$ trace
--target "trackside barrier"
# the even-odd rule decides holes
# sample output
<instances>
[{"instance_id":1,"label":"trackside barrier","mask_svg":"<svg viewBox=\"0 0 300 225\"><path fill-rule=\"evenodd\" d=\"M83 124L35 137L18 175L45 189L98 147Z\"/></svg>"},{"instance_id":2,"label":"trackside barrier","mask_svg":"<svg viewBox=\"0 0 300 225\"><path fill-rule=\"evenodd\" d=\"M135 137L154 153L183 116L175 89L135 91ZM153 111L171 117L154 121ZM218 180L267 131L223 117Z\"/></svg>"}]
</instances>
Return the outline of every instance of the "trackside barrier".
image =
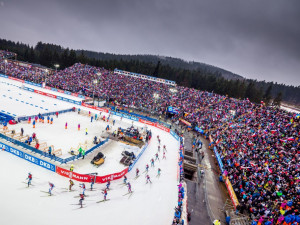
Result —
<instances>
[{"instance_id":1,"label":"trackside barrier","mask_svg":"<svg viewBox=\"0 0 300 225\"><path fill-rule=\"evenodd\" d=\"M221 171L223 175L224 170L222 161L220 156L218 152L216 147L214 147L213 150L214 152L218 163Z\"/></svg>"},{"instance_id":2,"label":"trackside barrier","mask_svg":"<svg viewBox=\"0 0 300 225\"><path fill-rule=\"evenodd\" d=\"M220 169L223 175L225 184L235 209L236 209L236 207L239 203L238 198L237 200L236 194L233 189L232 185L227 176L225 176L224 169L224 167L219 153L218 152L216 147L214 145L213 150L215 155ZM209 136L209 139L212 144L213 142L213 140L211 136Z\"/></svg>"},{"instance_id":3,"label":"trackside barrier","mask_svg":"<svg viewBox=\"0 0 300 225\"><path fill-rule=\"evenodd\" d=\"M94 176L93 176L86 174L81 174L74 172L72 172L63 168L56 166L56 173L62 176L67 177L74 180L82 182L91 182L92 177L94 180ZM104 183L108 181L111 181L116 180L121 178L128 172L128 168L126 168L120 172L107 175L103 176L96 176L96 183Z\"/></svg>"},{"instance_id":4,"label":"trackside barrier","mask_svg":"<svg viewBox=\"0 0 300 225\"><path fill-rule=\"evenodd\" d=\"M37 153L41 156L49 158L51 160L57 161L58 162L62 164L71 161L72 161L77 159L81 157L78 155L67 158L68 159L63 159L54 155L51 155L47 153L33 147L15 139L8 137L0 133L0 137L6 140L22 147L31 151L35 153ZM106 143L108 141L108 137L107 139L101 142L97 145L90 149L86 151L86 155L92 152L92 151Z\"/></svg>"},{"instance_id":5,"label":"trackside barrier","mask_svg":"<svg viewBox=\"0 0 300 225\"><path fill-rule=\"evenodd\" d=\"M129 173L131 171L141 156L144 152L148 146L148 143L146 143L144 147L142 149L139 154L131 165L129 166L128 171ZM149 142L151 141L150 139Z\"/></svg>"},{"instance_id":6,"label":"trackside barrier","mask_svg":"<svg viewBox=\"0 0 300 225\"><path fill-rule=\"evenodd\" d=\"M0 74L0 77L8 78L8 76L3 74Z\"/></svg>"},{"instance_id":7,"label":"trackside barrier","mask_svg":"<svg viewBox=\"0 0 300 225\"><path fill-rule=\"evenodd\" d=\"M57 99L71 103L79 105L81 105L81 101L77 101L63 97L54 95L54 94L47 93L39 90L34 90L35 93L49 97Z\"/></svg>"},{"instance_id":8,"label":"trackside barrier","mask_svg":"<svg viewBox=\"0 0 300 225\"><path fill-rule=\"evenodd\" d=\"M20 150L14 148L1 142L0 143L0 147L1 149L6 151L12 154L28 161L32 163L42 167L53 172L56 172L56 167L55 165L43 160L31 155Z\"/></svg>"},{"instance_id":9,"label":"trackside barrier","mask_svg":"<svg viewBox=\"0 0 300 225\"><path fill-rule=\"evenodd\" d=\"M29 81L25 81L26 84L28 84L39 87L43 87L42 86L41 84L34 83Z\"/></svg>"},{"instance_id":10,"label":"trackside barrier","mask_svg":"<svg viewBox=\"0 0 300 225\"><path fill-rule=\"evenodd\" d=\"M59 162L62 162L63 159L60 158L53 155L49 155L49 154L42 151L33 147L22 142L12 138L6 136L0 133L0 137L8 141L20 146L33 152L45 157L49 158L51 161L52 159Z\"/></svg>"},{"instance_id":11,"label":"trackside barrier","mask_svg":"<svg viewBox=\"0 0 300 225\"><path fill-rule=\"evenodd\" d=\"M71 109L63 110L52 112L46 113L41 114L41 116L46 116L55 115L56 113L57 112L60 114L74 111L74 110L72 107ZM28 116L18 117L18 121L27 121L29 117L33 118L38 115L31 115L33 116Z\"/></svg>"},{"instance_id":12,"label":"trackside barrier","mask_svg":"<svg viewBox=\"0 0 300 225\"><path fill-rule=\"evenodd\" d=\"M103 112L107 113L110 111L106 109L105 109L95 106L90 105L83 102L82 101L81 105L90 109L92 109Z\"/></svg>"}]
</instances>

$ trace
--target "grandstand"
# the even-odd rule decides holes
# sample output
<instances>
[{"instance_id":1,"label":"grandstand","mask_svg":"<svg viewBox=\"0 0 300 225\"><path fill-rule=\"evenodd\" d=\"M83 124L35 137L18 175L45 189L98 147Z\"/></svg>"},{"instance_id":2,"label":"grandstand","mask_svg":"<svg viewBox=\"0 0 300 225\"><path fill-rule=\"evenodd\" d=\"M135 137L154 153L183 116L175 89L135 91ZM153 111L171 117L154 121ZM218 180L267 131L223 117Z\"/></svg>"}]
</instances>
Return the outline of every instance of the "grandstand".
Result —
<instances>
[{"instance_id":1,"label":"grandstand","mask_svg":"<svg viewBox=\"0 0 300 225\"><path fill-rule=\"evenodd\" d=\"M223 178L230 193L234 190L235 195L230 195L235 209L245 213L249 213L254 224L258 222L262 224L283 224L283 221L289 221L299 219L299 184L300 176L299 172L300 130L300 112L289 112L262 104L255 104L246 99L241 100L181 86L176 86L176 91L169 91L171 83L148 79L144 79L139 75L119 70L112 71L78 63L51 76L47 83L51 87L69 91L91 97L94 95L108 100L111 105L128 110L146 111L169 119L173 124L177 123L208 139L218 161ZM10 63L6 74L16 78L28 80L32 82L39 82L45 74L33 67L24 69L23 65L15 63ZM171 113L166 111L169 106L176 108L176 112ZM0 72L5 68L1 63ZM95 79L102 82L93 82Z\"/></svg>"}]
</instances>

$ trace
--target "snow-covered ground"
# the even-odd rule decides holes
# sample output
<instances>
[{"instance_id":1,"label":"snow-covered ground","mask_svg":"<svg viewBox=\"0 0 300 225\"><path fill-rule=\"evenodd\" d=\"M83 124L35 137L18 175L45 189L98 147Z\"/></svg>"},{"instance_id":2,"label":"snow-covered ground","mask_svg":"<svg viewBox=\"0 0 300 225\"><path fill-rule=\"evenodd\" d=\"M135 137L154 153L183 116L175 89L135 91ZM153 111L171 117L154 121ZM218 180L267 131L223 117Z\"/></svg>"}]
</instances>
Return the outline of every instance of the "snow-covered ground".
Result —
<instances>
[{"instance_id":1,"label":"snow-covered ground","mask_svg":"<svg viewBox=\"0 0 300 225\"><path fill-rule=\"evenodd\" d=\"M107 197L110 201L99 203L95 203L103 198L102 190L106 184L95 184L96 191L85 191L88 196L84 202L86 207L80 210L78 205L71 205L78 203L79 198L73 198L79 194L79 183L75 181L74 192L66 192L69 183L68 179L22 159L4 151L0 151L0 178L1 182L0 189L1 196L0 217L0 224L6 224L21 225L26 224L37 225L41 224L48 225L69 223L73 225L84 224L96 225L100 224L113 225L122 224L127 225L164 225L171 224L177 200L177 168L179 143L169 134L156 128L151 127L153 138L148 147L133 169L127 176L134 192L132 196L126 195L127 187L120 185L122 180L113 181ZM76 113L60 114L58 119L54 118L54 125L38 123L34 131L41 142L54 143L55 147L60 147L69 150L69 146L76 146L79 142L92 139L95 135L99 136L107 124L103 122L90 122L90 118L77 115ZM103 166L97 169L91 166L89 156L84 160L79 159L75 166L75 171L82 173L98 172L98 176L119 171L125 167L119 163L121 153L125 148L136 153L140 150L114 141L110 141L98 149L106 155L106 160ZM153 184L146 184L145 174L141 174L145 169L146 164L150 164L150 159L154 157L157 150L158 143L156 139L157 134L161 137L162 143L167 146L167 159L162 161L162 151L160 155L160 161L156 161L154 169L150 167L149 174ZM15 114L33 114L29 106L25 104L13 104L9 105L3 104L2 93L0 97L1 108L10 110ZM37 102L44 98L46 102L53 100L56 104L60 103L67 108L75 105L40 95L30 93ZM120 122L116 116L116 127L121 126L125 128L132 124L131 120L124 119ZM18 130L22 125L26 133L30 135L33 131L32 125L20 124L13 127ZM25 182L29 171L33 174L33 186L27 188ZM49 191L49 181L55 184L54 195L50 197L42 191ZM135 180L135 168L140 168L141 176ZM160 178L156 177L158 167L163 171ZM2 92L9 88L7 84L0 88ZM81 131L77 131L78 120L81 124ZM88 128L89 135L84 134L84 127ZM68 130L64 129L64 123L68 121ZM134 122L135 126L145 127L144 125Z\"/></svg>"},{"instance_id":2,"label":"snow-covered ground","mask_svg":"<svg viewBox=\"0 0 300 225\"><path fill-rule=\"evenodd\" d=\"M7 152L0 152L0 179L2 182L0 189L2 206L0 206L1 213L0 220L0 224L8 224L21 225L26 224L37 225L41 224L48 225L70 223L74 225L87 223L91 225L96 225L100 224L113 225L119 224L130 225L163 225L170 224L172 220L175 206L177 201L177 164L179 143L175 141L171 135L157 129L153 129L154 137L159 134L162 139L162 144L166 144L167 148L167 159L156 163L155 167L150 169L149 174L153 184L145 184L145 178L143 174L135 181L135 169L127 175L128 178L134 192L130 199L128 195L122 196L128 192L126 186L121 186L122 180L113 181L111 185L111 189L108 193L109 202L95 203L103 198L101 191L105 186L105 184L95 184L96 191L85 191L88 196L84 202L86 207L80 210L78 205L71 205L78 203L79 198L73 198L79 194L78 182L75 182L75 186L76 192L65 192L63 188L68 188L68 179L46 170L17 157ZM147 163L150 164L150 160L157 151L157 141L153 138L148 148L137 163L135 168L139 168L142 173ZM26 188L25 180L29 171L33 174L33 182L34 186ZM55 187L53 192L55 195L50 197L45 193L40 191L48 191L49 188L48 181L54 183ZM162 174L160 178L156 177L158 167L162 169ZM162 152L159 157L162 158Z\"/></svg>"},{"instance_id":3,"label":"snow-covered ground","mask_svg":"<svg viewBox=\"0 0 300 225\"><path fill-rule=\"evenodd\" d=\"M4 78L0 77L0 111L7 114L14 116L26 116L35 115L39 113L44 113L53 112L57 111L71 108L73 105L63 101L41 95L36 94L32 92L26 91L20 88L22 83ZM14 110L19 109L21 110Z\"/></svg>"}]
</instances>

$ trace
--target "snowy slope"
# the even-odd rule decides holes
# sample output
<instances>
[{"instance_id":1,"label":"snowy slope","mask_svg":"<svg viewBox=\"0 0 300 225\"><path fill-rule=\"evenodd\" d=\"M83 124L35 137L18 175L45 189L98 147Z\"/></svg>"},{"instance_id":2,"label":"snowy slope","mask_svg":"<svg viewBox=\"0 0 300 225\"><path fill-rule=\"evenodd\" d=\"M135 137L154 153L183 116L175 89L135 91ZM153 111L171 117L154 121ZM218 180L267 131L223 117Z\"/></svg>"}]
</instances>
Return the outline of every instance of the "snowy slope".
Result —
<instances>
[{"instance_id":1,"label":"snowy slope","mask_svg":"<svg viewBox=\"0 0 300 225\"><path fill-rule=\"evenodd\" d=\"M87 191L86 194L90 196L85 199L86 208L78 209L77 203L79 199L73 197L79 193L79 183L75 182L76 192L64 192L64 188L68 188L68 179L46 170L17 157L7 152L0 151L0 178L1 182L0 189L1 203L0 225L4 224L21 225L25 224L36 225L54 225L65 224L80 225L84 224L95 225L103 224L112 225L122 224L127 225L166 225L172 222L174 210L177 202L177 165L179 144L171 135L153 127L148 127L152 130L153 138L148 147L132 171L127 176L132 185L134 193L130 198L122 195L128 192L126 186L121 186L122 180L113 181L108 196L110 201L102 203L95 202L104 199L101 191L106 184L95 184L96 191ZM91 123L89 117L80 117L74 113L60 114L58 119L54 118L54 125L38 123L35 130L39 139L55 146L67 149L71 146L75 146L86 139L92 139L95 135L99 136L107 124L103 122ZM15 85L14 81L9 81L11 85L1 83L4 78L0 78L0 104L3 110L8 110L17 115L30 115L39 113L27 104L21 104L14 100L13 105L11 99L7 102L1 97L3 93L15 98L18 97L22 101L28 98L42 105L42 100L54 111L59 109L55 107L69 108L76 105L28 92L24 93ZM99 148L107 156L105 164L96 171L100 175L108 174L122 170L124 166L118 163L120 159L120 152L127 148L136 152L140 150L112 141ZM135 168L139 168L142 173L145 169L145 165L150 164L150 160L157 151L158 144L156 138L157 134L161 137L162 141L167 147L167 160L162 160L162 151L160 155L161 161L156 163L155 169L150 167L149 174L153 183L145 185L144 173L137 180L133 179L135 175ZM75 164L75 171L82 173L90 173L96 170L91 166L88 157L86 161L80 160ZM114 129L119 126L126 128L133 123L125 118L121 122L118 117L112 116L111 119L117 119ZM20 127L24 128L26 134L33 133L32 125L20 124L16 126L8 126L19 132ZM54 196L49 197L43 192L49 189L48 181L55 183ZM27 188L24 182L29 172L33 173L33 187ZM156 178L158 166L162 171L161 178ZM145 125L134 121L133 125L143 128ZM78 132L76 126L80 122L82 131ZM88 127L89 135L84 134L84 127ZM68 122L68 130L64 129L64 123ZM93 109L89 111L99 113Z\"/></svg>"},{"instance_id":2,"label":"snowy slope","mask_svg":"<svg viewBox=\"0 0 300 225\"><path fill-rule=\"evenodd\" d=\"M97 191L86 191L87 197L85 203L86 208L78 209L78 205L70 205L77 203L79 199L74 197L79 192L63 192L68 185L68 179L67 179L14 156L6 152L0 152L0 179L3 183L0 187L1 199L4 204L0 207L1 211L0 224L7 224L20 225L27 224L36 225L40 224L47 225L70 223L76 225L88 223L91 225L101 224L114 225L119 224L142 225L161 225L170 224L172 220L174 208L177 200L177 164L179 144L168 134L153 128L153 136L160 135L162 139L162 144L166 144L167 148L167 160L162 160L156 163L155 169L150 167L150 174L153 184L145 184L145 178L143 173L137 180L133 179L135 175L135 169L128 174L128 178L131 183L134 194L128 200L128 196L123 196L127 191L126 187L119 185L123 180L112 181L111 190L108 194L110 201L102 203L95 202L103 199L103 195L100 190L106 185L102 184L96 184ZM147 164L157 151L157 142L154 137L147 150L136 165L142 172ZM31 172L34 178L32 183L36 186L26 188L26 183L22 183L27 176L27 172ZM40 191L47 191L49 187L48 181L53 182L56 186L54 190L55 196L48 197L46 193ZM162 174L159 179L155 177L159 166L162 170ZM79 190L77 182L74 189ZM162 159L162 152L160 156Z\"/></svg>"}]
</instances>

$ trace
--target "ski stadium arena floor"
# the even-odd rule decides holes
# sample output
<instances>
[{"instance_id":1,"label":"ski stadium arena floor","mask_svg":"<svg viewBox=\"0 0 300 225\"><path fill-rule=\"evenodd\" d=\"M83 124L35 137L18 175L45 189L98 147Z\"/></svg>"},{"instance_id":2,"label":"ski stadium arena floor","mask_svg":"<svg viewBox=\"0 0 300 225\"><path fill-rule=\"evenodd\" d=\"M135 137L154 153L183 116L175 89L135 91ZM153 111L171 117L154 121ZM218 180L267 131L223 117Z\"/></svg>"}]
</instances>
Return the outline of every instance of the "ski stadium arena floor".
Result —
<instances>
[{"instance_id":1,"label":"ski stadium arena floor","mask_svg":"<svg viewBox=\"0 0 300 225\"><path fill-rule=\"evenodd\" d=\"M143 225L153 224L162 225L171 224L174 214L174 208L177 203L178 150L180 145L170 134L154 127L150 127L153 137L144 153L136 164L133 170L126 175L134 192L130 198L127 194L127 187L120 185L124 179L112 181L110 190L107 197L110 201L99 203L95 203L103 198L102 190L106 184L94 184L95 191L86 190L86 198L84 208L79 208L77 204L80 199L75 197L80 193L79 182L75 181L74 192L65 192L69 184L69 179L47 170L4 151L0 151L0 178L1 182L0 189L2 203L0 220L0 224L6 224L21 225L25 224L38 225L48 225L70 223L74 225L88 223L92 225L101 224L114 225L118 224ZM40 142L44 141L63 150L63 154L67 157L70 146L77 147L79 142L93 139L95 135L100 136L108 123L98 121L90 122L90 117L84 117L73 112L62 114L57 118L55 116L53 125L37 123L35 129L25 122L15 125L9 125L8 129L14 129L18 132L22 126L26 135L35 132ZM77 105L50 98L20 89L21 84L4 78L0 78L0 109L13 115L20 116L32 115L40 113L78 107ZM100 175L110 174L125 168L120 163L121 152L126 149L138 153L138 149L111 140L97 150L103 152L106 157L105 163L97 169L90 164L92 155L74 162L75 172L86 173L92 173L96 172ZM158 134L162 141L161 145L166 145L167 149L166 160L162 160L162 151L160 155L160 161L155 161L155 167L150 167L149 172L152 184L146 184L145 174L142 174L145 169L146 164L150 164L150 160L156 154L158 143L156 138ZM116 121L115 128L120 126L126 128L132 125L132 121L124 118L120 121L118 117L114 117ZM33 174L33 186L27 188L26 180L29 171ZM52 182L55 186L52 197L45 193L49 188L48 182ZM135 180L135 168L139 168L141 174L139 178ZM158 167L162 170L160 178L156 177ZM142 127L146 126L134 121L134 126ZM76 130L79 122L81 126L81 131ZM71 163L62 166L69 169ZM85 128L88 128L88 135L85 135ZM68 122L68 130L63 126ZM74 96L73 100L80 100ZM100 113L97 111L91 110L89 111Z\"/></svg>"}]
</instances>

